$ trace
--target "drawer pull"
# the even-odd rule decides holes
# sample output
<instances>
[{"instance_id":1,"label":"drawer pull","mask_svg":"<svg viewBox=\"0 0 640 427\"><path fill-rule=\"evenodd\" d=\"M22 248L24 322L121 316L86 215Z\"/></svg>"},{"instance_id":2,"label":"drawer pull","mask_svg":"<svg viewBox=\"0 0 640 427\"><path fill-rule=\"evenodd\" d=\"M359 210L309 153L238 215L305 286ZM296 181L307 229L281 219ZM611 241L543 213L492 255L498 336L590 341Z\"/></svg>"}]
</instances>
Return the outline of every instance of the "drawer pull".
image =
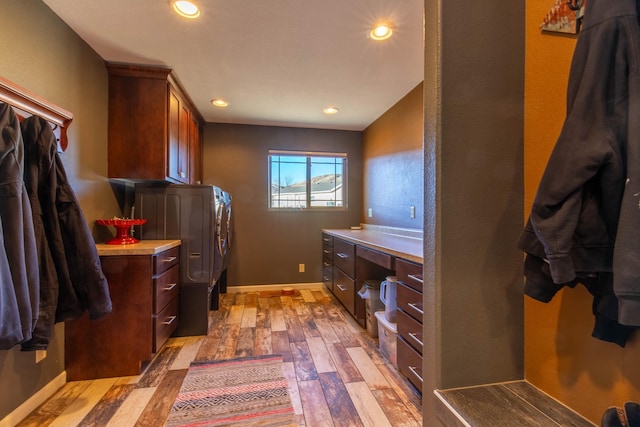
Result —
<instances>
[{"instance_id":1,"label":"drawer pull","mask_svg":"<svg viewBox=\"0 0 640 427\"><path fill-rule=\"evenodd\" d=\"M331 251L324 249L323 248L323 253L328 254L330 254Z\"/></svg>"},{"instance_id":2,"label":"drawer pull","mask_svg":"<svg viewBox=\"0 0 640 427\"><path fill-rule=\"evenodd\" d=\"M337 284L336 283L336 287L341 291L345 291L349 288L344 287L343 285Z\"/></svg>"},{"instance_id":3,"label":"drawer pull","mask_svg":"<svg viewBox=\"0 0 640 427\"><path fill-rule=\"evenodd\" d=\"M329 241L330 243L330 239L325 237L324 239L323 237L323 241L328 243Z\"/></svg>"},{"instance_id":4,"label":"drawer pull","mask_svg":"<svg viewBox=\"0 0 640 427\"><path fill-rule=\"evenodd\" d=\"M167 317L169 318L162 323L166 325L171 325L177 318L178 317L174 315L174 316Z\"/></svg>"},{"instance_id":5,"label":"drawer pull","mask_svg":"<svg viewBox=\"0 0 640 427\"><path fill-rule=\"evenodd\" d=\"M330 281L330 278L326 276L323 276L323 281L328 281L326 282Z\"/></svg>"},{"instance_id":6,"label":"drawer pull","mask_svg":"<svg viewBox=\"0 0 640 427\"><path fill-rule=\"evenodd\" d=\"M422 308L422 304L410 303L408 303L408 306L419 312L420 314L424 314L424 312Z\"/></svg>"},{"instance_id":7,"label":"drawer pull","mask_svg":"<svg viewBox=\"0 0 640 427\"><path fill-rule=\"evenodd\" d=\"M418 339L418 334L411 332L408 333L408 334L411 338L417 342L418 342L421 347L423 346L423 342L419 337Z\"/></svg>"},{"instance_id":8,"label":"drawer pull","mask_svg":"<svg viewBox=\"0 0 640 427\"><path fill-rule=\"evenodd\" d=\"M170 291L176 287L177 285L177 283L173 283L168 286L164 288L164 291Z\"/></svg>"},{"instance_id":9,"label":"drawer pull","mask_svg":"<svg viewBox=\"0 0 640 427\"><path fill-rule=\"evenodd\" d=\"M422 377L417 371L417 367L412 366L408 366L408 369L422 382L423 382L423 378Z\"/></svg>"},{"instance_id":10,"label":"drawer pull","mask_svg":"<svg viewBox=\"0 0 640 427\"><path fill-rule=\"evenodd\" d=\"M326 262L324 262L323 265L325 267L330 267L331 265L330 263Z\"/></svg>"},{"instance_id":11,"label":"drawer pull","mask_svg":"<svg viewBox=\"0 0 640 427\"><path fill-rule=\"evenodd\" d=\"M338 253L336 254L339 258L344 259L349 258L349 255L344 253Z\"/></svg>"},{"instance_id":12,"label":"drawer pull","mask_svg":"<svg viewBox=\"0 0 640 427\"><path fill-rule=\"evenodd\" d=\"M163 260L163 262L168 263L175 261L178 258L174 256L171 257L169 257Z\"/></svg>"},{"instance_id":13,"label":"drawer pull","mask_svg":"<svg viewBox=\"0 0 640 427\"><path fill-rule=\"evenodd\" d=\"M408 277L409 278L414 280L422 284L423 284L423 279L422 275L415 275L409 274Z\"/></svg>"}]
</instances>

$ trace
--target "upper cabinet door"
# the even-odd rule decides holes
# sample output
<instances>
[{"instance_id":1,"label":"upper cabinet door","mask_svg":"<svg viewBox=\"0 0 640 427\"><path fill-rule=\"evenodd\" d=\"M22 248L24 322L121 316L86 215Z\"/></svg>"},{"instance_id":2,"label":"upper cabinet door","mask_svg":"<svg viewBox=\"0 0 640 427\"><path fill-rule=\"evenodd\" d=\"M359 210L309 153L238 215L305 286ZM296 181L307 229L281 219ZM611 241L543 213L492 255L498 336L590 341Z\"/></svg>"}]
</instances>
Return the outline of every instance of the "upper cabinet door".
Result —
<instances>
[{"instance_id":1,"label":"upper cabinet door","mask_svg":"<svg viewBox=\"0 0 640 427\"><path fill-rule=\"evenodd\" d=\"M189 131L190 113L185 103L174 88L170 86L169 97L169 125L168 162L169 168L167 173L168 177L178 182L189 183Z\"/></svg>"},{"instance_id":2,"label":"upper cabinet door","mask_svg":"<svg viewBox=\"0 0 640 427\"><path fill-rule=\"evenodd\" d=\"M201 126L200 122L194 114L190 115L189 138L189 160L190 182L196 184L201 184L203 179L202 172L202 153Z\"/></svg>"},{"instance_id":3,"label":"upper cabinet door","mask_svg":"<svg viewBox=\"0 0 640 427\"><path fill-rule=\"evenodd\" d=\"M197 128L201 126L202 120L170 69L163 68L108 64L109 76L109 146L108 173L110 178L137 180L158 180L176 183L194 183L201 179L201 171L191 171L192 165L199 164L201 158L192 159L192 153L199 153L200 147L191 147L192 131L192 123L197 123Z\"/></svg>"}]
</instances>

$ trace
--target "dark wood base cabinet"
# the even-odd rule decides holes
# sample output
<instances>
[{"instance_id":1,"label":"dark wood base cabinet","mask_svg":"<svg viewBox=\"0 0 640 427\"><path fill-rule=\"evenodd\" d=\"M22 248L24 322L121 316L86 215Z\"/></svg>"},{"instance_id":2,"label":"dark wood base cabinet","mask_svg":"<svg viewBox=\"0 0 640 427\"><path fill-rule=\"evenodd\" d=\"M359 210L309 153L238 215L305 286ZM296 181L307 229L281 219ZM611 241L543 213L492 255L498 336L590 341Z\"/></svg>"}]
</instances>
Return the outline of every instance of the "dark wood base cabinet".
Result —
<instances>
[{"instance_id":1,"label":"dark wood base cabinet","mask_svg":"<svg viewBox=\"0 0 640 427\"><path fill-rule=\"evenodd\" d=\"M422 394L422 382L423 322L423 278L422 265L397 258L396 262L397 288L397 357L399 370Z\"/></svg>"},{"instance_id":2,"label":"dark wood base cabinet","mask_svg":"<svg viewBox=\"0 0 640 427\"><path fill-rule=\"evenodd\" d=\"M337 298L362 327L366 327L365 301L357 293L368 280L382 281L388 276L393 275L397 276L397 357L398 369L422 394L423 310L423 268L422 264L411 261L327 234L323 232L323 283Z\"/></svg>"},{"instance_id":3,"label":"dark wood base cabinet","mask_svg":"<svg viewBox=\"0 0 640 427\"><path fill-rule=\"evenodd\" d=\"M102 267L109 284L113 308L112 313L100 319L90 321L87 314L80 318L65 322L65 365L68 381L137 375L141 373L144 364L152 359L176 328L178 312L179 246L154 255L124 255L104 256L100 258Z\"/></svg>"},{"instance_id":4,"label":"dark wood base cabinet","mask_svg":"<svg viewBox=\"0 0 640 427\"><path fill-rule=\"evenodd\" d=\"M357 293L368 280L382 281L387 276L393 274L393 259L390 255L357 245L330 235L323 233L323 283L338 299L362 328L366 327L366 302Z\"/></svg>"}]
</instances>

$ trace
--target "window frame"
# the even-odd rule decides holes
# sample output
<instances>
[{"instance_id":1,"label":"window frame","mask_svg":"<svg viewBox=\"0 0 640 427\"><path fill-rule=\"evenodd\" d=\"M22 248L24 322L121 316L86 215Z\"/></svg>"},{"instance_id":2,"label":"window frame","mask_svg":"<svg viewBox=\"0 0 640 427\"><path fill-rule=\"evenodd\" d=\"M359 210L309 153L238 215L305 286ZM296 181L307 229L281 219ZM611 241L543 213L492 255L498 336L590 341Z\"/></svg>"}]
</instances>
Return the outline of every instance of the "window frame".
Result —
<instances>
[{"instance_id":1,"label":"window frame","mask_svg":"<svg viewBox=\"0 0 640 427\"><path fill-rule=\"evenodd\" d=\"M273 150L269 149L267 158L268 168L268 195L267 200L268 210L273 211L345 211L348 207L348 187L347 183L348 167L348 153L340 152L308 151L278 150ZM306 186L305 191L306 201L305 199L306 207L283 207L273 206L273 189L272 182L273 178L272 174L273 170L273 157L284 157L282 156L301 157L306 157ZM312 206L311 175L311 167L313 164L312 158L342 158L342 182L341 186L342 198L342 206Z\"/></svg>"}]
</instances>

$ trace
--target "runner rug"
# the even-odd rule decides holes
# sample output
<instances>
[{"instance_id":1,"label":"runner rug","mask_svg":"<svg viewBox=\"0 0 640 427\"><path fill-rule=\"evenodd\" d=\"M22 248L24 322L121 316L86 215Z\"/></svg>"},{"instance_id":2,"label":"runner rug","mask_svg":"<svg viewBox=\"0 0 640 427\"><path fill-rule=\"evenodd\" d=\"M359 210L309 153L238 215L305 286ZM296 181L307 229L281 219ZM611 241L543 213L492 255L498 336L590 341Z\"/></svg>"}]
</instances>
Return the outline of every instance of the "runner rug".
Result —
<instances>
[{"instance_id":1,"label":"runner rug","mask_svg":"<svg viewBox=\"0 0 640 427\"><path fill-rule=\"evenodd\" d=\"M283 369L281 356L269 355L214 361L200 361L192 362L168 417L166 427L188 426L296 426L295 416L288 390L288 384Z\"/></svg>"}]
</instances>

